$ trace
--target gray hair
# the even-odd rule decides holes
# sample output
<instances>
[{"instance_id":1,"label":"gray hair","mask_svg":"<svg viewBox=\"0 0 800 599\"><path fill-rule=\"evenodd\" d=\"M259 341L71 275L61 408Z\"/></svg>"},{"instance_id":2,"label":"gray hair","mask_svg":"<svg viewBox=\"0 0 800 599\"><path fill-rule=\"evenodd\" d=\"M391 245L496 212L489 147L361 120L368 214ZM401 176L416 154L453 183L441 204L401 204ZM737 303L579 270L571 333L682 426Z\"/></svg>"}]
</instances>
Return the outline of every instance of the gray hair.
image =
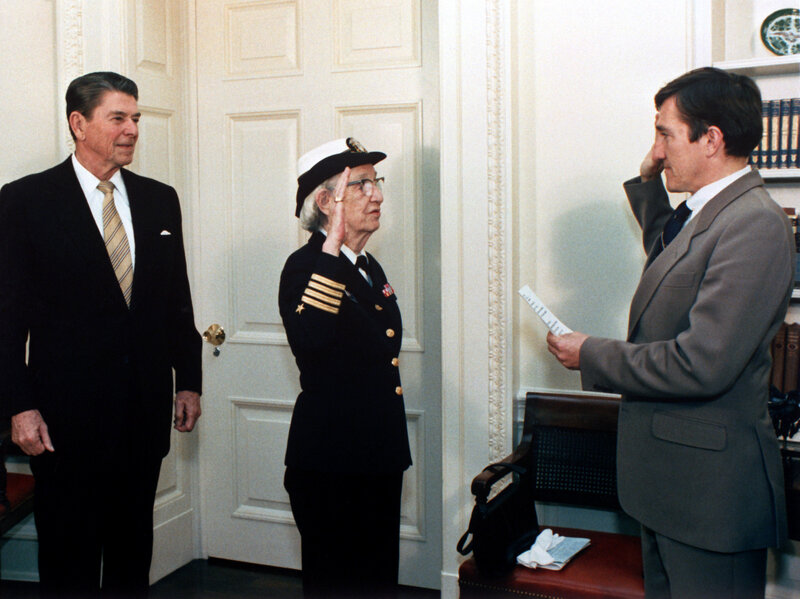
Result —
<instances>
[{"instance_id":1,"label":"gray hair","mask_svg":"<svg viewBox=\"0 0 800 599\"><path fill-rule=\"evenodd\" d=\"M313 190L305 199L301 208L299 216L299 221L302 228L308 231L315 232L324 227L327 223L327 216L320 211L315 199L318 192L322 190L331 191L335 188L335 180L339 177L341 173L337 174L324 181Z\"/></svg>"}]
</instances>

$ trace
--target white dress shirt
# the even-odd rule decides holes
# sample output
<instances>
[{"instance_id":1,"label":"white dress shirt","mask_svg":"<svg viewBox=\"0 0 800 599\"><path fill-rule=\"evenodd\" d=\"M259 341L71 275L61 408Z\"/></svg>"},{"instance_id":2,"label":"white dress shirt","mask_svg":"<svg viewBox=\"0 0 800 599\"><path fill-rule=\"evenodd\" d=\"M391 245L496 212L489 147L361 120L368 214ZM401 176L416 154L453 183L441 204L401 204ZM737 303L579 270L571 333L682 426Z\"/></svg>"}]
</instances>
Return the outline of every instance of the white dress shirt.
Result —
<instances>
[{"instance_id":1,"label":"white dress shirt","mask_svg":"<svg viewBox=\"0 0 800 599\"><path fill-rule=\"evenodd\" d=\"M686 201L687 205L692 211L686 222L687 223L697 215L709 200L718 194L725 188L743 176L751 172L751 166L749 165L723 178L713 182L699 189Z\"/></svg>"},{"instance_id":2,"label":"white dress shirt","mask_svg":"<svg viewBox=\"0 0 800 599\"><path fill-rule=\"evenodd\" d=\"M98 227L101 237L104 233L102 207L104 195L97 187L100 180L84 167L73 153L72 162L76 174L93 217ZM135 243L130 206L124 182L120 172L118 169L110 179L114 186L114 202L127 237L131 255L132 264L135 268Z\"/></svg>"}]
</instances>

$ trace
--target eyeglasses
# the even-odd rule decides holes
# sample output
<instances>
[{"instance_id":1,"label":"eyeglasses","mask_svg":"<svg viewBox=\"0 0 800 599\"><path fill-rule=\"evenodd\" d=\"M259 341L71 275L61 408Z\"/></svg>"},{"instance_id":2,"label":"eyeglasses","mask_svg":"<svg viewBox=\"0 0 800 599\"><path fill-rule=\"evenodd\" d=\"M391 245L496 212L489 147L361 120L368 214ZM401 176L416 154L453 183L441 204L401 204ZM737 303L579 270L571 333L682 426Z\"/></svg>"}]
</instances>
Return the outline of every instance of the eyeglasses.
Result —
<instances>
[{"instance_id":1,"label":"eyeglasses","mask_svg":"<svg viewBox=\"0 0 800 599\"><path fill-rule=\"evenodd\" d=\"M379 177L373 180L366 178L347 183L347 187L352 186L359 185L361 190L366 196L371 198L376 188L382 191L382 185L386 177Z\"/></svg>"}]
</instances>

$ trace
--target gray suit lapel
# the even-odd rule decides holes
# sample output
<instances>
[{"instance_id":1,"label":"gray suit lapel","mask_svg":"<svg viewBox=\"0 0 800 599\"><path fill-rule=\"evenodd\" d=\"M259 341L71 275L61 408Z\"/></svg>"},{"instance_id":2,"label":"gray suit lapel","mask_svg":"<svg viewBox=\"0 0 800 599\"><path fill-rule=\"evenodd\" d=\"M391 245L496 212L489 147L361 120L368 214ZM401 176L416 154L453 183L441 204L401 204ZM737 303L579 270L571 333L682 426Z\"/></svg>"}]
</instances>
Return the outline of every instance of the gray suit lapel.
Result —
<instances>
[{"instance_id":1,"label":"gray suit lapel","mask_svg":"<svg viewBox=\"0 0 800 599\"><path fill-rule=\"evenodd\" d=\"M632 338L634 330L653 295L663 279L675 265L687 252L692 239L707 230L716 218L722 209L748 191L758 186L763 185L763 181L757 171L753 170L750 173L738 179L715 196L704 206L699 215L690 221L666 249L649 264L644 271L632 300L629 316L628 335L628 341Z\"/></svg>"},{"instance_id":2,"label":"gray suit lapel","mask_svg":"<svg viewBox=\"0 0 800 599\"><path fill-rule=\"evenodd\" d=\"M628 340L630 340L636 325L645 309L662 280L674 266L687 252L692 238L696 232L697 219L692 219L675 238L653 261L644 271L632 300L629 315Z\"/></svg>"}]
</instances>

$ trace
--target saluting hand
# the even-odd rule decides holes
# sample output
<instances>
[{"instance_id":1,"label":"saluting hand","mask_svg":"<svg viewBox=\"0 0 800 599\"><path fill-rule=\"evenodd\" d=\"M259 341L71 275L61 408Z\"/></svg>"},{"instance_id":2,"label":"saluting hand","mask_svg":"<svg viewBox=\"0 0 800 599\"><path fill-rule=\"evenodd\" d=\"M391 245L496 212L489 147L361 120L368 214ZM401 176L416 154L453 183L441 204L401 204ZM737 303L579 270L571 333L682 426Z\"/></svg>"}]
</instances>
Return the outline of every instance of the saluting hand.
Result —
<instances>
[{"instance_id":1,"label":"saluting hand","mask_svg":"<svg viewBox=\"0 0 800 599\"><path fill-rule=\"evenodd\" d=\"M652 146L640 166L640 175L642 182L650 181L660 175L663 170L663 160L654 158L654 146Z\"/></svg>"},{"instance_id":2,"label":"saluting hand","mask_svg":"<svg viewBox=\"0 0 800 599\"><path fill-rule=\"evenodd\" d=\"M346 229L344 213L344 204L342 200L344 196L347 184L349 181L350 167L346 167L339 178L334 189L331 209L328 215L327 237L322 247L322 251L338 257L340 249L346 238Z\"/></svg>"}]
</instances>

